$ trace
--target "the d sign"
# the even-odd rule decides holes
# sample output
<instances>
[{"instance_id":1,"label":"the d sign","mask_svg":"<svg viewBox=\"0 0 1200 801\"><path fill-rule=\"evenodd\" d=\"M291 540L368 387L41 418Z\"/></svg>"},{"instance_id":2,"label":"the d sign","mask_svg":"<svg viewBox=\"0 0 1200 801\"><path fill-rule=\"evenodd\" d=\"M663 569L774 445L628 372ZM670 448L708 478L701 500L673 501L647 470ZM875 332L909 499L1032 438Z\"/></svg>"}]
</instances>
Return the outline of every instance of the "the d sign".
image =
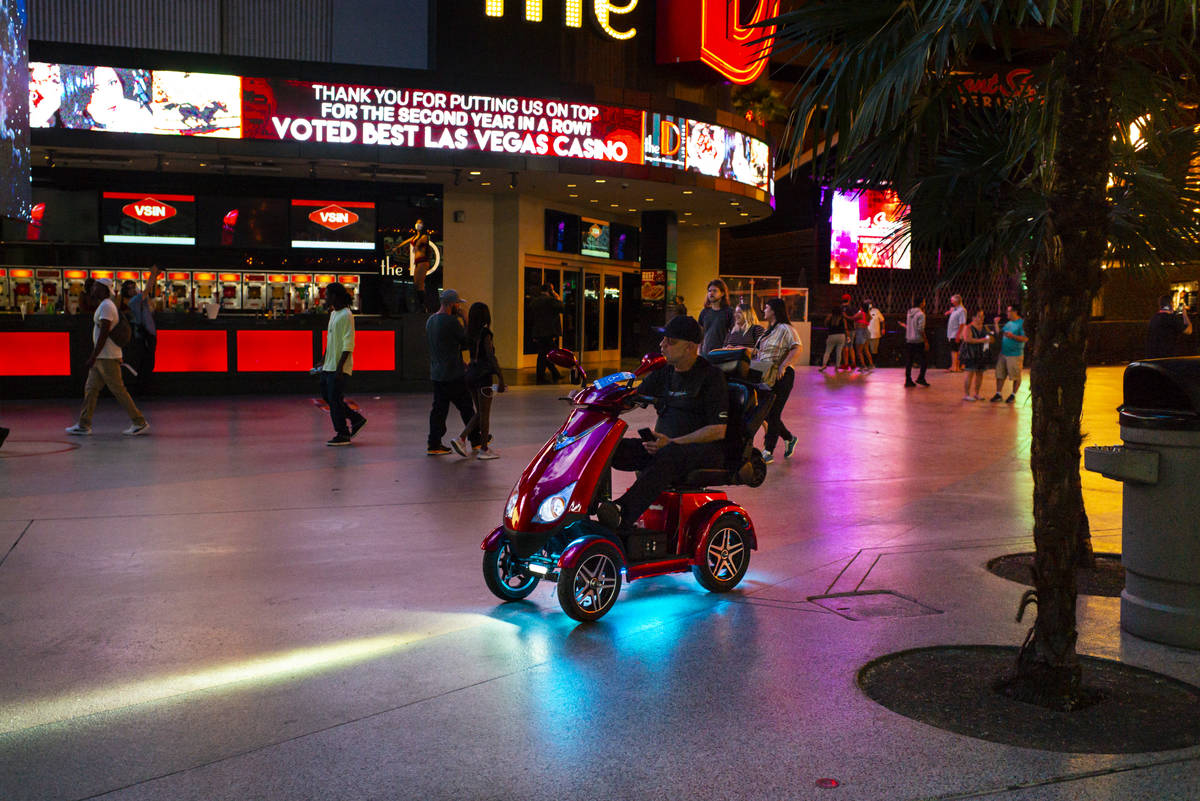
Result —
<instances>
[{"instance_id":1,"label":"the d sign","mask_svg":"<svg viewBox=\"0 0 1200 801\"><path fill-rule=\"evenodd\" d=\"M747 84L754 82L765 70L772 47L776 25L756 27L764 21L778 16L780 0L657 0L657 63L675 63L701 61L734 83ZM746 23L742 23L740 9L746 3L754 3L754 9Z\"/></svg>"}]
</instances>

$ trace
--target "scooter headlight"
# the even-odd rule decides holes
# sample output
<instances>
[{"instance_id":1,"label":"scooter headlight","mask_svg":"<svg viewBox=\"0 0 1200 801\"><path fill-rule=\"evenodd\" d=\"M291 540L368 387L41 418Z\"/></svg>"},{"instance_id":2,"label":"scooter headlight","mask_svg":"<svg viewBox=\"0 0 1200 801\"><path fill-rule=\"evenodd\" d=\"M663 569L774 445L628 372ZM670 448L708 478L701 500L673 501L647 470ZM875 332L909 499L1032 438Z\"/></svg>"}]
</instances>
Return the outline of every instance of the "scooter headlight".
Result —
<instances>
[{"instance_id":1,"label":"scooter headlight","mask_svg":"<svg viewBox=\"0 0 1200 801\"><path fill-rule=\"evenodd\" d=\"M572 496L577 482L574 482L555 494L545 499L540 506L534 518L535 522L551 523L560 519L565 512Z\"/></svg>"}]
</instances>

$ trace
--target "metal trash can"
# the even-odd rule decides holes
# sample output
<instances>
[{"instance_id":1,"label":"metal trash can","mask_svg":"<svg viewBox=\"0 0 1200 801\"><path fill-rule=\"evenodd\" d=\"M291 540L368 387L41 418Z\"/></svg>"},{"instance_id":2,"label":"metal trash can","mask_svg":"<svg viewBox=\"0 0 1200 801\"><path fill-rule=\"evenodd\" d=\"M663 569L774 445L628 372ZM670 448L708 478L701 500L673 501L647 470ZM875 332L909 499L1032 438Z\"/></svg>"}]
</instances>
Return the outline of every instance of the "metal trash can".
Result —
<instances>
[{"instance_id":1,"label":"metal trash can","mask_svg":"<svg viewBox=\"0 0 1200 801\"><path fill-rule=\"evenodd\" d=\"M1123 446L1085 448L1084 468L1123 483L1122 560L1127 579L1121 597L1121 627L1127 632L1152 641L1192 649L1200 649L1200 357L1149 360L1131 363L1124 372L1124 401L1118 410Z\"/></svg>"}]
</instances>

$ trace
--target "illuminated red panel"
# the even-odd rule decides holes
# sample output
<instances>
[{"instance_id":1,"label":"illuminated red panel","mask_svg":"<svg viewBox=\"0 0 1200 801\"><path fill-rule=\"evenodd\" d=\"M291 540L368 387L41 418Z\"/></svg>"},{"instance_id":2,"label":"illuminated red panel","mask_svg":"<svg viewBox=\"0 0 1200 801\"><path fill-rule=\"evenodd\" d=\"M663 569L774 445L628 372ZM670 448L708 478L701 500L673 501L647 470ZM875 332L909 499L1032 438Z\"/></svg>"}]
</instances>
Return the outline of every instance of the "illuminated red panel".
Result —
<instances>
[{"instance_id":1,"label":"illuminated red panel","mask_svg":"<svg viewBox=\"0 0 1200 801\"><path fill-rule=\"evenodd\" d=\"M19 354L21 358L0 359L0 376L70 376L70 338L68 332L0 332L0 352L8 354Z\"/></svg>"},{"instance_id":2,"label":"illuminated red panel","mask_svg":"<svg viewBox=\"0 0 1200 801\"><path fill-rule=\"evenodd\" d=\"M107 278L111 279L114 275L114 272L109 270L92 270L91 276L96 279Z\"/></svg>"},{"instance_id":3,"label":"illuminated red panel","mask_svg":"<svg viewBox=\"0 0 1200 801\"><path fill-rule=\"evenodd\" d=\"M237 371L242 372L276 372L307 371L313 366L312 335L311 331L237 331Z\"/></svg>"},{"instance_id":4,"label":"illuminated red panel","mask_svg":"<svg viewBox=\"0 0 1200 801\"><path fill-rule=\"evenodd\" d=\"M63 273L67 279L86 279L87 275L87 271L83 270L67 270ZM3 277L3 271L0 271L0 277Z\"/></svg>"},{"instance_id":5,"label":"illuminated red panel","mask_svg":"<svg viewBox=\"0 0 1200 801\"><path fill-rule=\"evenodd\" d=\"M155 372L228 372L227 354L227 335L225 331L171 330L158 330L155 366Z\"/></svg>"},{"instance_id":6,"label":"illuminated red panel","mask_svg":"<svg viewBox=\"0 0 1200 801\"><path fill-rule=\"evenodd\" d=\"M353 370L358 371L382 370L392 371L396 370L395 353L395 333L390 331L357 331L355 335L355 347L353 353ZM322 353L327 345L328 331L323 331L322 336Z\"/></svg>"}]
</instances>

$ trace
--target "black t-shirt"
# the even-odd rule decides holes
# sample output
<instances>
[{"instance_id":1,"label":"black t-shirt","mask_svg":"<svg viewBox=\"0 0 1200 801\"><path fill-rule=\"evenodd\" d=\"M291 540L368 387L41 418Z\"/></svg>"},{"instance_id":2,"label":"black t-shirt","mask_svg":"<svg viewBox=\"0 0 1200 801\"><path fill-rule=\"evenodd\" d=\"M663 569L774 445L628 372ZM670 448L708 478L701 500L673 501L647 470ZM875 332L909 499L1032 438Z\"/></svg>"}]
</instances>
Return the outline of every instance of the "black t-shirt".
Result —
<instances>
[{"instance_id":1,"label":"black t-shirt","mask_svg":"<svg viewBox=\"0 0 1200 801\"><path fill-rule=\"evenodd\" d=\"M1170 312L1159 311L1150 319L1146 351L1146 358L1164 358L1176 355L1178 337L1186 328L1181 315Z\"/></svg>"},{"instance_id":2,"label":"black t-shirt","mask_svg":"<svg viewBox=\"0 0 1200 801\"><path fill-rule=\"evenodd\" d=\"M677 371L669 365L648 375L641 385L639 393L657 398L656 407L659 414L657 430L670 438L682 436L707 426L727 423L728 393L724 374L702 357L698 357L692 368L684 372Z\"/></svg>"}]
</instances>

